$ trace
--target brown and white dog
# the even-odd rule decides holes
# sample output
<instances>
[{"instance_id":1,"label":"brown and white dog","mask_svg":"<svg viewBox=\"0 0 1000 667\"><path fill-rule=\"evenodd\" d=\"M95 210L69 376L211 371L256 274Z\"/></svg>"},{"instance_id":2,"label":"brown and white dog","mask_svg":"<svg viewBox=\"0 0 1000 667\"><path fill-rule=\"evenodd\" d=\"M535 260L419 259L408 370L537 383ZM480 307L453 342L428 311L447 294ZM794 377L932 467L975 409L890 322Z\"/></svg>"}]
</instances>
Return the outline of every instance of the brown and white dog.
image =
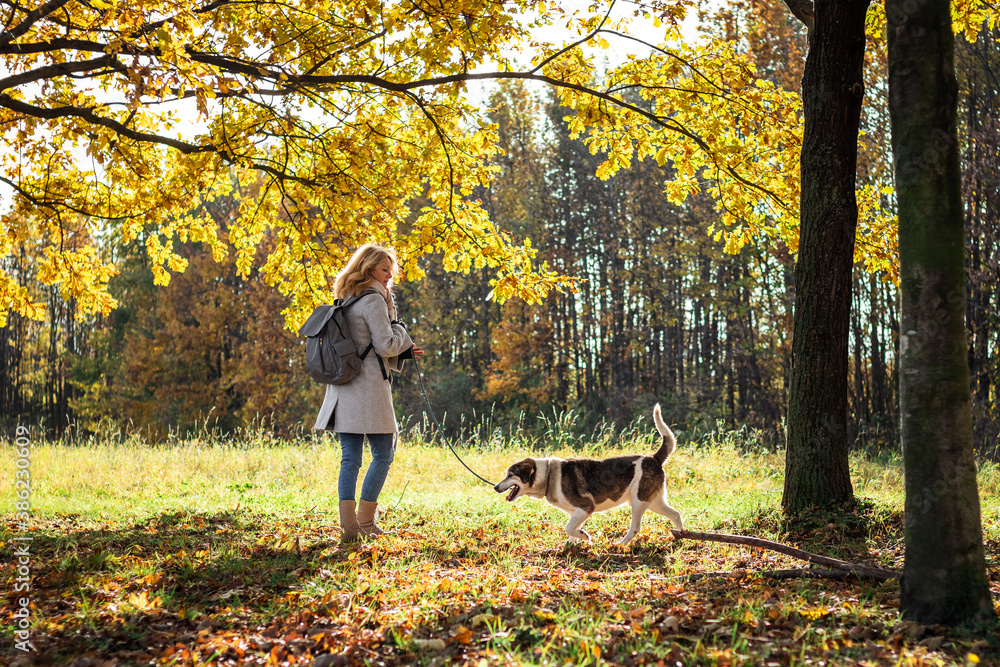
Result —
<instances>
[{"instance_id":1,"label":"brown and white dog","mask_svg":"<svg viewBox=\"0 0 1000 667\"><path fill-rule=\"evenodd\" d=\"M570 518L565 528L571 539L590 540L590 535L581 527L594 512L605 511L628 502L631 508L631 524L627 533L617 544L628 544L638 532L644 512L649 509L669 518L678 529L683 529L682 519L679 513L666 502L667 495L663 465L676 447L676 438L662 418L659 403L652 410L655 424L663 443L652 456L644 455L621 456L600 460L587 459L527 458L509 467L506 478L494 487L499 494L508 490L507 501L513 501L522 496L543 498L554 506L568 513Z\"/></svg>"}]
</instances>

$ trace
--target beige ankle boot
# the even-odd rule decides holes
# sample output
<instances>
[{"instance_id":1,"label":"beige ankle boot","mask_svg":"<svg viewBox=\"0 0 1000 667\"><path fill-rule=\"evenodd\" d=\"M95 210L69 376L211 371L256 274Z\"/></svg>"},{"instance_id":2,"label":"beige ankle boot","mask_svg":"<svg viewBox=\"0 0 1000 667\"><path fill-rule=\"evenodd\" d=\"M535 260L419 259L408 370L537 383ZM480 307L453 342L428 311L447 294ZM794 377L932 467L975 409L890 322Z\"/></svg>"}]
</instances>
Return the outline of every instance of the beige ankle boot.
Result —
<instances>
[{"instance_id":1,"label":"beige ankle boot","mask_svg":"<svg viewBox=\"0 0 1000 667\"><path fill-rule=\"evenodd\" d=\"M340 521L342 530L342 534L341 541L346 542L357 540L359 535L359 525L356 510L356 502L353 500L342 500L339 504Z\"/></svg>"},{"instance_id":2,"label":"beige ankle boot","mask_svg":"<svg viewBox=\"0 0 1000 667\"><path fill-rule=\"evenodd\" d=\"M376 524L376 516L377 502L366 501L362 499L358 507L357 520L360 534L365 537L373 537L383 535L384 531Z\"/></svg>"}]
</instances>

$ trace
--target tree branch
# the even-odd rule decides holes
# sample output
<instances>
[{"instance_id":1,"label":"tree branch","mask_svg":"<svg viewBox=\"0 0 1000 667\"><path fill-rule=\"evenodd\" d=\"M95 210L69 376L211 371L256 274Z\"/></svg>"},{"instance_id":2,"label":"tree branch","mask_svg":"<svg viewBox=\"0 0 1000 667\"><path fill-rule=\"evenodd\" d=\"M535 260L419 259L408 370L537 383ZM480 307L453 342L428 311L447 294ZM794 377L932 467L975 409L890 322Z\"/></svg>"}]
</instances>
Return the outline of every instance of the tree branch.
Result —
<instances>
[{"instance_id":1,"label":"tree branch","mask_svg":"<svg viewBox=\"0 0 1000 667\"><path fill-rule=\"evenodd\" d=\"M808 552L797 548L760 538L738 535L698 532L683 530L673 530L672 533L675 538L736 544L767 549L808 562L833 568L832 570L806 570L815 573L817 578L845 578L852 577L882 581L900 577L898 571L853 564L849 562ZM761 576L768 576L767 572L761 572ZM791 570L778 572L800 572ZM725 575L729 573L714 573Z\"/></svg>"},{"instance_id":2,"label":"tree branch","mask_svg":"<svg viewBox=\"0 0 1000 667\"><path fill-rule=\"evenodd\" d=\"M599 25L588 34L576 41L563 47L540 62L528 72L531 74L541 71L546 65L580 45L585 44L602 31L603 26L607 23L609 17L614 8L615 3L613 0L609 5L607 10Z\"/></svg>"},{"instance_id":3,"label":"tree branch","mask_svg":"<svg viewBox=\"0 0 1000 667\"><path fill-rule=\"evenodd\" d=\"M474 81L512 79L537 81L554 87L567 89L596 98L623 110L629 111L666 130L685 136L711 157L712 149L705 140L670 117L657 114L614 96L610 92L597 90L586 85L568 82L539 73L537 67L528 71L508 72L460 73L401 82L374 75L322 75L289 73L270 65L197 50L186 46L187 55L192 61L212 66L221 71L244 76L249 80L256 94L280 96L298 94L311 88L318 92L328 92L331 88L353 84L369 85L381 90L408 95L416 89ZM51 118L73 115L120 132L124 136L137 140L165 144L186 153L210 151L215 149L133 131L120 131L114 121L93 114L92 110L68 109L51 110L25 105L5 96L0 98L0 105L38 117ZM18 52L23 53L44 52L55 48L97 52L104 52L105 45L93 41L57 38L42 43L9 45L0 44L0 53ZM790 205L769 189L744 177L733 166L712 157L716 167L744 186L760 192L784 210ZM121 53L159 57L159 48L137 48L127 44L122 46ZM255 83L263 80L275 83L275 90L262 90ZM51 75L57 76L68 71L55 69ZM789 0L808 4L811 12L811 0ZM208 7L224 4L229 0L219 0ZM46 68L32 72L32 78L37 80L39 72ZM96 63L103 60L98 58L87 62Z\"/></svg>"},{"instance_id":4,"label":"tree branch","mask_svg":"<svg viewBox=\"0 0 1000 667\"><path fill-rule=\"evenodd\" d=\"M0 45L7 45L13 40L27 33L31 28L35 22L57 10L73 0L52 0L31 11L26 13L25 17L20 24L9 30L0 33Z\"/></svg>"},{"instance_id":5,"label":"tree branch","mask_svg":"<svg viewBox=\"0 0 1000 667\"><path fill-rule=\"evenodd\" d=\"M46 41L15 44L6 44L0 41L0 54L7 55L20 55L34 53L46 53L61 50L72 50L86 52L105 53L106 44L92 40L58 37ZM131 55L153 55L147 50L135 50L127 52Z\"/></svg>"},{"instance_id":6,"label":"tree branch","mask_svg":"<svg viewBox=\"0 0 1000 667\"><path fill-rule=\"evenodd\" d=\"M292 76L257 65L236 61L229 58L194 52L188 52L192 60L244 75L250 78L261 78L279 80L282 75L289 80L288 86L279 92L283 94L292 94L307 86L313 86L321 90L323 85L342 85L352 83L368 84L392 92L407 93L415 89L481 80L496 80L511 79L536 81L558 88L566 88L607 102L617 107L637 114L654 124L687 137L710 156L711 148L705 140L668 117L661 116L606 93L581 84L577 84L532 72L503 72L463 73L404 82L397 82L373 75L310 75ZM740 183L767 196L779 206L786 209L790 206L774 193L762 186L748 180L727 164L719 165L723 170ZM270 94L278 94L278 90Z\"/></svg>"},{"instance_id":7,"label":"tree branch","mask_svg":"<svg viewBox=\"0 0 1000 667\"><path fill-rule=\"evenodd\" d=\"M784 0L786 5L795 17L799 19L806 27L810 32L813 28L814 22L814 6L812 0Z\"/></svg>"},{"instance_id":8,"label":"tree branch","mask_svg":"<svg viewBox=\"0 0 1000 667\"><path fill-rule=\"evenodd\" d=\"M4 107L16 112L39 118L48 119L71 117L77 117L92 124L108 128L120 135L136 141L166 145L187 154L218 151L217 147L210 145L198 145L153 134L138 131L131 129L117 121L98 115L90 108L66 107L48 108L31 105L13 98L5 93L0 93L0 107Z\"/></svg>"},{"instance_id":9,"label":"tree branch","mask_svg":"<svg viewBox=\"0 0 1000 667\"><path fill-rule=\"evenodd\" d=\"M107 67L120 72L126 69L119 63L113 55L106 55L96 58L83 61L56 63L38 68L0 79L0 91L33 82L64 75L68 75L80 72L86 72L96 69Z\"/></svg>"},{"instance_id":10,"label":"tree branch","mask_svg":"<svg viewBox=\"0 0 1000 667\"><path fill-rule=\"evenodd\" d=\"M899 576L898 572L883 570L874 570L874 575L863 571L841 569L811 568L798 568L796 569L766 570L761 571L745 570L738 570L723 572L710 572L692 573L681 578L691 582L714 577L737 579L741 579L748 576L757 576L767 579L819 579L840 580L851 579L885 581Z\"/></svg>"}]
</instances>

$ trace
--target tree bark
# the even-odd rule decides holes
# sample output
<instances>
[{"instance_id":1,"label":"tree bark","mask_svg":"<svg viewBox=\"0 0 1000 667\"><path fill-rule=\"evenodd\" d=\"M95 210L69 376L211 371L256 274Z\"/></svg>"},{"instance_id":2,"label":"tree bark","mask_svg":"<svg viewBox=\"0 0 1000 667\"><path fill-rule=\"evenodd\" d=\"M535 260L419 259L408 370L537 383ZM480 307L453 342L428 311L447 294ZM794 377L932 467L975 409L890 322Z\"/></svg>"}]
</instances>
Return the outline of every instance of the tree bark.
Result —
<instances>
[{"instance_id":1,"label":"tree bark","mask_svg":"<svg viewBox=\"0 0 1000 667\"><path fill-rule=\"evenodd\" d=\"M800 243L795 269L796 288L793 333L793 361L789 394L787 444L783 506L793 512L810 506L839 505L853 499L848 460L847 420L848 414L848 333L853 275L853 255L858 213L855 191L857 160L857 141L864 87L865 17L870 0L819 0L814 7L814 23L809 32L809 49L802 81L804 132L801 159Z\"/></svg>"},{"instance_id":2,"label":"tree bark","mask_svg":"<svg viewBox=\"0 0 1000 667\"><path fill-rule=\"evenodd\" d=\"M900 604L903 617L922 623L954 625L994 616L987 579L973 447L971 405L964 318L966 311L964 260L964 228L956 121L957 93L953 58L954 44L948 0L887 0L890 116L899 221L901 299L900 394L905 491L905 555Z\"/></svg>"}]
</instances>

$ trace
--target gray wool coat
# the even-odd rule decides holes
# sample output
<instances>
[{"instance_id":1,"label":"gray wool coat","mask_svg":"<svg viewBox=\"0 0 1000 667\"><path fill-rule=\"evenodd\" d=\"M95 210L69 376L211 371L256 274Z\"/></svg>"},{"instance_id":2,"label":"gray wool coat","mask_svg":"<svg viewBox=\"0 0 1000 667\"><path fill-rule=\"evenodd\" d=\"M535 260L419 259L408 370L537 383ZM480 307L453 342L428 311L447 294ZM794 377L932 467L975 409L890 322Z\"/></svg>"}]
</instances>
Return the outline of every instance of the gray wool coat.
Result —
<instances>
[{"instance_id":1,"label":"gray wool coat","mask_svg":"<svg viewBox=\"0 0 1000 667\"><path fill-rule=\"evenodd\" d=\"M380 294L374 293L363 297L348 308L347 315L353 338L362 350L372 341L373 347L363 362L360 373L351 381L342 385L327 385L325 397L314 427L319 430L330 430L340 433L384 434L397 432L390 382L384 380L375 352L382 356L387 373L401 370L402 362L396 358L414 345L404 327L398 323L390 323L387 303Z\"/></svg>"}]
</instances>

